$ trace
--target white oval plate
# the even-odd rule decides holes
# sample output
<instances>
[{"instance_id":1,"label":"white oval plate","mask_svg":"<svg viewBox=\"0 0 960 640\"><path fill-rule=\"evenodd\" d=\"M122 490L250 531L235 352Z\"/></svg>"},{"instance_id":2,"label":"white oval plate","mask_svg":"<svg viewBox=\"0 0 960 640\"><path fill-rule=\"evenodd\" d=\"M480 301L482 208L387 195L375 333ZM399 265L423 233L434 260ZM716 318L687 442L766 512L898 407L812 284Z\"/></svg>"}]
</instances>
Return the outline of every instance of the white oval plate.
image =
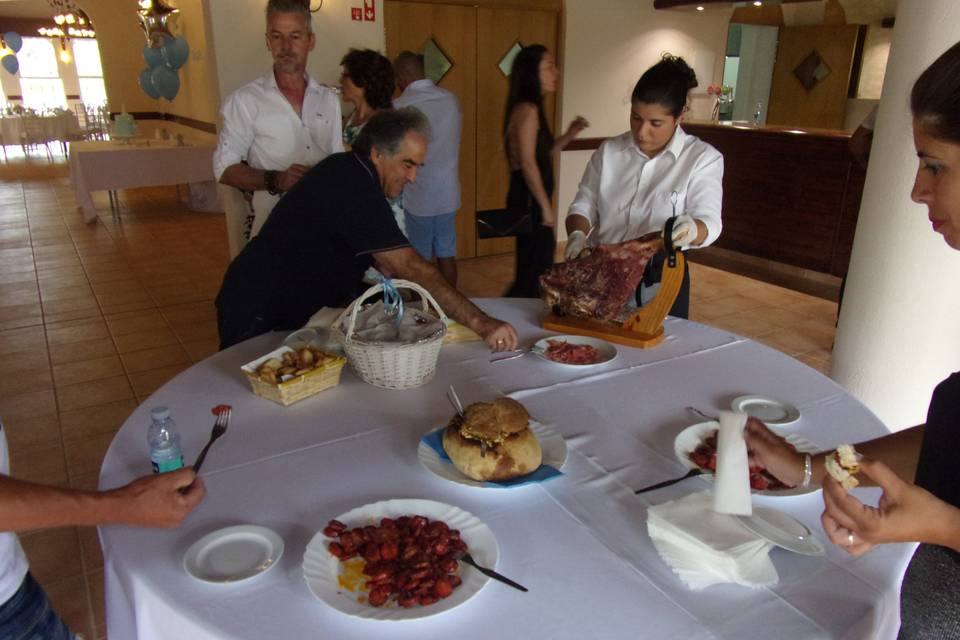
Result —
<instances>
[{"instance_id":1,"label":"white oval plate","mask_svg":"<svg viewBox=\"0 0 960 640\"><path fill-rule=\"evenodd\" d=\"M674 450L677 458L687 469L698 469L697 465L688 456L711 432L719 429L719 423L715 420L692 425L681 431L674 440ZM774 490L753 490L752 494L779 497L800 495L817 491L819 487L810 486L805 488L799 487ZM788 434L783 437L798 451L802 453L814 453L817 449L812 443L794 434ZM711 481L713 474L704 473L702 477Z\"/></svg>"},{"instance_id":2,"label":"white oval plate","mask_svg":"<svg viewBox=\"0 0 960 640\"><path fill-rule=\"evenodd\" d=\"M185 554L183 562L185 571L197 580L212 583L230 583L249 579L268 570L277 563L283 553L284 545L282 538L272 530L256 525L237 525L218 530L204 536L191 545Z\"/></svg>"},{"instance_id":3,"label":"white oval plate","mask_svg":"<svg viewBox=\"0 0 960 640\"><path fill-rule=\"evenodd\" d=\"M753 507L753 516L737 516L743 526L755 534L782 548L799 554L811 556L825 556L825 550L822 544L813 536L811 531L802 523L791 516L781 511L767 507Z\"/></svg>"},{"instance_id":4,"label":"white oval plate","mask_svg":"<svg viewBox=\"0 0 960 640\"><path fill-rule=\"evenodd\" d=\"M583 368L598 366L608 363L617 357L617 349L611 344L602 340L590 337L574 335L559 335L545 338L536 342L532 348L533 353L550 363L562 366ZM545 355L549 340L565 341L571 344L593 346L598 352L598 361L587 364L564 363L552 360Z\"/></svg>"},{"instance_id":5,"label":"white oval plate","mask_svg":"<svg viewBox=\"0 0 960 640\"><path fill-rule=\"evenodd\" d=\"M340 561L328 552L328 544L334 540L324 535L321 530L309 541L304 555L303 570L308 587L317 598L336 610L349 615L374 620L393 621L412 620L440 614L461 605L478 593L490 579L469 565L461 563L460 572L462 583L450 596L431 605L403 608L394 604L389 607L375 607L357 600L364 592L347 590L339 585ZM335 517L350 528L375 524L385 517L396 518L406 515L422 515L430 519L444 521L451 529L458 529L473 558L482 566L495 568L499 553L497 542L492 531L475 516L457 507L435 501L418 499L392 499L362 506Z\"/></svg>"},{"instance_id":6,"label":"white oval plate","mask_svg":"<svg viewBox=\"0 0 960 640\"><path fill-rule=\"evenodd\" d=\"M746 413L770 426L783 426L791 424L799 420L800 412L796 407L780 400L760 395L745 395L733 399L731 406L734 411Z\"/></svg>"},{"instance_id":7,"label":"white oval plate","mask_svg":"<svg viewBox=\"0 0 960 640\"><path fill-rule=\"evenodd\" d=\"M467 486L489 489L506 489L515 488L514 486L490 485L483 482L474 480L462 474L451 462L442 460L437 452L421 440L418 449L418 457L422 465L435 475L445 480ZM567 453L567 447L564 438L557 432L535 421L531 421L528 426L534 433L540 444L542 452L542 463L560 470L566 461Z\"/></svg>"}]
</instances>

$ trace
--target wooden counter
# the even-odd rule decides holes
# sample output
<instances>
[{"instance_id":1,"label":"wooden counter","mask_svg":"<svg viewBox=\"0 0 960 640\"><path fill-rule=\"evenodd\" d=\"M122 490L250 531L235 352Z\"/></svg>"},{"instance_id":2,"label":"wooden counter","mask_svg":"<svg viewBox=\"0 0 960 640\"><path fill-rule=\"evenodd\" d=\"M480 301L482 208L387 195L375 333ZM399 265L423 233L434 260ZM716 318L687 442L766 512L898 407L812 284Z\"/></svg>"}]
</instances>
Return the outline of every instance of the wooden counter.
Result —
<instances>
[{"instance_id":1,"label":"wooden counter","mask_svg":"<svg viewBox=\"0 0 960 640\"><path fill-rule=\"evenodd\" d=\"M865 172L846 151L850 134L842 131L777 126L756 128L746 124L738 125L688 122L683 124L684 130L715 146L724 156L723 232L714 246L841 277L845 275L849 262L865 176ZM597 148L603 138L575 140L567 150Z\"/></svg>"}]
</instances>

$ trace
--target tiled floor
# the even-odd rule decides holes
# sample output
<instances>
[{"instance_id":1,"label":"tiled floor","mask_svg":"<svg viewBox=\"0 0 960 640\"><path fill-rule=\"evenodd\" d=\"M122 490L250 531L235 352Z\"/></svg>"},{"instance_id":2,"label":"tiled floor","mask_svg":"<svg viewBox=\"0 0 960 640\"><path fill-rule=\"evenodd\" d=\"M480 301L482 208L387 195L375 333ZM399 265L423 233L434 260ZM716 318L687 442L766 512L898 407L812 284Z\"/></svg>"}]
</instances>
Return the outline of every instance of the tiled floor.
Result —
<instances>
[{"instance_id":1,"label":"tiled floor","mask_svg":"<svg viewBox=\"0 0 960 640\"><path fill-rule=\"evenodd\" d=\"M122 192L122 223L112 222L104 193L99 195L100 222L84 225L74 203L63 159L52 165L38 154L29 160L15 159L0 166L0 351L7 373L0 377L0 412L10 441L13 476L28 480L85 489L95 488L102 457L114 434L135 406L171 377L215 351L217 342L213 300L228 261L223 217L218 214L191 213L177 203L173 189L144 189ZM704 266L693 264L692 318L757 339L825 372L829 370L837 304ZM64 528L21 535L33 571L72 628L94 638L105 637L102 560L94 528ZM499 295L513 277L510 257L489 257L460 262L461 289L473 296Z\"/></svg>"}]
</instances>

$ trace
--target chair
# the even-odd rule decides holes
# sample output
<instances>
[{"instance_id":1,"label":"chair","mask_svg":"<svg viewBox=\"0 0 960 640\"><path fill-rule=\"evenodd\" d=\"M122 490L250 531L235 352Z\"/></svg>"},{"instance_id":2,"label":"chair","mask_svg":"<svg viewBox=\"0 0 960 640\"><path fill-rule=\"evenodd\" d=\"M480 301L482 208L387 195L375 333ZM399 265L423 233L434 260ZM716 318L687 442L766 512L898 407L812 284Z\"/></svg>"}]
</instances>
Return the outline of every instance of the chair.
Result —
<instances>
[{"instance_id":1,"label":"chair","mask_svg":"<svg viewBox=\"0 0 960 640\"><path fill-rule=\"evenodd\" d=\"M25 156L28 155L28 151L43 145L51 163L53 159L49 144L50 140L43 122L39 116L27 114L21 116L22 129L21 138L21 145Z\"/></svg>"}]
</instances>

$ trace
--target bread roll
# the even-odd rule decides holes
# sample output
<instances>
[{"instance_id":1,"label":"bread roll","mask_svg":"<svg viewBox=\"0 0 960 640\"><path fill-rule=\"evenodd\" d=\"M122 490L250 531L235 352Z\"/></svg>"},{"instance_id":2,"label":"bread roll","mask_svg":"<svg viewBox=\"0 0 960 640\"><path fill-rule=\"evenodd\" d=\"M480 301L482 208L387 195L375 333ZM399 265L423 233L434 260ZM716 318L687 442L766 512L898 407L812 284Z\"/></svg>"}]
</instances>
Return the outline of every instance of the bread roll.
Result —
<instances>
[{"instance_id":1,"label":"bread roll","mask_svg":"<svg viewBox=\"0 0 960 640\"><path fill-rule=\"evenodd\" d=\"M847 444L839 446L835 452L827 456L824 461L826 471L847 490L857 487L859 482L855 475L859 470L859 455L852 445Z\"/></svg>"},{"instance_id":2,"label":"bread roll","mask_svg":"<svg viewBox=\"0 0 960 640\"><path fill-rule=\"evenodd\" d=\"M542 453L538 440L529 428L529 415L520 403L509 398L501 398L492 403L476 403L466 408L464 419L454 416L443 435L443 447L457 469L472 479L479 481L503 481L531 473L541 465Z\"/></svg>"}]
</instances>

